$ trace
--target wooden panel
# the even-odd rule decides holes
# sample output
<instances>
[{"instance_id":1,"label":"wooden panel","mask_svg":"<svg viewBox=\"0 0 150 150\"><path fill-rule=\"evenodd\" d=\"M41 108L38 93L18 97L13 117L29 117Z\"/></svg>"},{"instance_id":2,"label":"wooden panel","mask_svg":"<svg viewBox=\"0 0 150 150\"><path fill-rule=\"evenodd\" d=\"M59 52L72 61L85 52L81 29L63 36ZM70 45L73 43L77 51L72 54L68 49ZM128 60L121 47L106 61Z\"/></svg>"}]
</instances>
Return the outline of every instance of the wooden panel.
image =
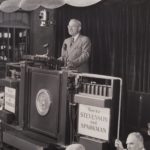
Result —
<instances>
[{"instance_id":1,"label":"wooden panel","mask_svg":"<svg viewBox=\"0 0 150 150\"><path fill-rule=\"evenodd\" d=\"M49 55L53 55L54 54L55 44L55 25L50 25L47 27L40 27L40 23L39 14L41 9L40 8L36 10L31 14L31 36L32 42L31 40L32 47L31 47L33 55L34 54L42 54L46 52L46 51L43 47L43 45L47 43L49 44L49 48L50 52ZM54 10L48 10L49 13L52 18L54 15Z\"/></svg>"},{"instance_id":2,"label":"wooden panel","mask_svg":"<svg viewBox=\"0 0 150 150\"><path fill-rule=\"evenodd\" d=\"M150 116L149 118L150 110L149 108L150 104L150 93L134 92L135 91L131 92L133 91L129 92L128 96L127 107L127 125L128 129L137 130L145 130L146 133L148 131L146 131L147 129L147 123L150 122Z\"/></svg>"},{"instance_id":3,"label":"wooden panel","mask_svg":"<svg viewBox=\"0 0 150 150\"><path fill-rule=\"evenodd\" d=\"M28 28L27 27L29 28L30 22L29 24L30 20L29 17L29 13L25 12L20 12L10 13L6 13L0 12L0 26L7 27L17 27L15 28L19 27L22 28L20 27L24 27Z\"/></svg>"}]
</instances>

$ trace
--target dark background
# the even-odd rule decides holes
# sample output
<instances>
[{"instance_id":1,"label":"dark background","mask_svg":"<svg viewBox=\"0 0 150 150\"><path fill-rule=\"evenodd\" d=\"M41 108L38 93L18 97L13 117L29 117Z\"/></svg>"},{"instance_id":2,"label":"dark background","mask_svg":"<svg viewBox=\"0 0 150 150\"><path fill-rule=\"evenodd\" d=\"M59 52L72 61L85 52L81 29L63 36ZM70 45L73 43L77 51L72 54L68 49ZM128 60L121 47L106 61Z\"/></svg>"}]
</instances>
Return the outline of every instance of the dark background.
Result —
<instances>
[{"instance_id":1,"label":"dark background","mask_svg":"<svg viewBox=\"0 0 150 150\"><path fill-rule=\"evenodd\" d=\"M55 28L56 35L55 52L56 57L60 56L61 49L62 43L65 38L69 36L67 30L67 26L70 19L73 18L79 19L82 23L82 34L89 36L92 42L92 51L90 61L90 65L91 73L94 73L121 77L123 80L122 111L121 116L121 133L125 138L128 133L126 126L130 118L127 118L127 112L131 114L134 109L134 105L141 105L141 104L138 104L138 98L136 103L131 106L129 111L128 105L131 98L129 92L134 92L139 94L142 93L150 93L150 4L149 0L104 0L94 5L87 7L74 7L67 5L56 9L55 12L56 23ZM141 115L140 112L137 111L133 117L135 118ZM146 105L150 105L149 101ZM142 105L142 110L145 107Z\"/></svg>"}]
</instances>

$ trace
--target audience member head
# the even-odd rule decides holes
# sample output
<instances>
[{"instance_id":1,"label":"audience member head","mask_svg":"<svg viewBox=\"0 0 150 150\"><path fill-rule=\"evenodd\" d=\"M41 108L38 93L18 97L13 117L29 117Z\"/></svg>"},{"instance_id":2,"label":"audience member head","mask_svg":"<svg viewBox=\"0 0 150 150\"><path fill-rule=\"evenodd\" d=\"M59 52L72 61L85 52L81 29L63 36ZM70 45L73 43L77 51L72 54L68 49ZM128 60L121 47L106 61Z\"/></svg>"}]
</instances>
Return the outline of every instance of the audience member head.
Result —
<instances>
[{"instance_id":1,"label":"audience member head","mask_svg":"<svg viewBox=\"0 0 150 150\"><path fill-rule=\"evenodd\" d=\"M142 150L144 147L144 141L142 135L138 132L133 132L129 134L126 141L127 147L128 150Z\"/></svg>"},{"instance_id":2,"label":"audience member head","mask_svg":"<svg viewBox=\"0 0 150 150\"><path fill-rule=\"evenodd\" d=\"M68 146L67 146L66 150L85 150L85 147L81 144L72 144Z\"/></svg>"}]
</instances>

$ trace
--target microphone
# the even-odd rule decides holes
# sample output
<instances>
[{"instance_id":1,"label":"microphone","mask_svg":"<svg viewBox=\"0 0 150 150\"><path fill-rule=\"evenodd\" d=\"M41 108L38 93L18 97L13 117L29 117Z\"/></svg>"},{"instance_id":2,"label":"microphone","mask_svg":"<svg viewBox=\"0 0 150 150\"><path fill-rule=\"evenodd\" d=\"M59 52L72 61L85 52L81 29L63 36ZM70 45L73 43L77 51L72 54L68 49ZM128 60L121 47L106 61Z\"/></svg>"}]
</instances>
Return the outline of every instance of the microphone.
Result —
<instances>
[{"instance_id":1,"label":"microphone","mask_svg":"<svg viewBox=\"0 0 150 150\"><path fill-rule=\"evenodd\" d=\"M50 45L47 43L42 46L45 48L46 48Z\"/></svg>"},{"instance_id":2,"label":"microphone","mask_svg":"<svg viewBox=\"0 0 150 150\"><path fill-rule=\"evenodd\" d=\"M46 48L47 51L46 54L43 55L47 56L49 53L49 49L48 48L49 44L47 43L43 45L43 48Z\"/></svg>"}]
</instances>

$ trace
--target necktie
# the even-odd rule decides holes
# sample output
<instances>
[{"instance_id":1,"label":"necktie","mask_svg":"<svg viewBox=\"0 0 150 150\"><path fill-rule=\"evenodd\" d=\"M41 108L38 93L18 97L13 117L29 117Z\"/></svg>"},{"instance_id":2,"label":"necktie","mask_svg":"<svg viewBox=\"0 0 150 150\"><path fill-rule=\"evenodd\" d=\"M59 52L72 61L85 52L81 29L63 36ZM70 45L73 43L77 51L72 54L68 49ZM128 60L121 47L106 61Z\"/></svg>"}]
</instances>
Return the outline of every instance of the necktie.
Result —
<instances>
[{"instance_id":1,"label":"necktie","mask_svg":"<svg viewBox=\"0 0 150 150\"><path fill-rule=\"evenodd\" d=\"M71 38L70 47L72 46L74 42L74 38Z\"/></svg>"}]
</instances>

